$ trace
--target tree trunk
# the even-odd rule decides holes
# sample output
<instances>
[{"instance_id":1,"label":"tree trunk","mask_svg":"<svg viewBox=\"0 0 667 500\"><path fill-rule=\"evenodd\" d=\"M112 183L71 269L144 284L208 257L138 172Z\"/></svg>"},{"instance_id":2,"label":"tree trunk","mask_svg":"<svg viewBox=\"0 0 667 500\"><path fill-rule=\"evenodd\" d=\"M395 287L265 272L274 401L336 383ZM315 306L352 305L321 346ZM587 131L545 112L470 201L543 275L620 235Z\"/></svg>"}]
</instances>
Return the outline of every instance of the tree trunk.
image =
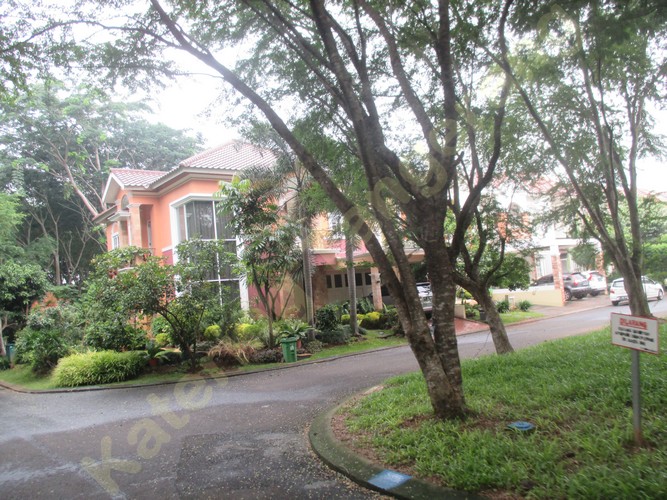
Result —
<instances>
[{"instance_id":1,"label":"tree trunk","mask_svg":"<svg viewBox=\"0 0 667 500\"><path fill-rule=\"evenodd\" d=\"M628 294L628 298L631 314L635 316L654 317L650 309L642 281L641 274L629 269L624 273L622 272L625 290Z\"/></svg>"},{"instance_id":2,"label":"tree trunk","mask_svg":"<svg viewBox=\"0 0 667 500\"><path fill-rule=\"evenodd\" d=\"M301 241L303 260L304 290L306 313L306 320L311 327L314 327L314 306L312 280L312 267L310 249L308 224L304 223L301 228Z\"/></svg>"},{"instance_id":3,"label":"tree trunk","mask_svg":"<svg viewBox=\"0 0 667 500\"><path fill-rule=\"evenodd\" d=\"M438 357L442 368L451 386L452 398L451 408L457 412L459 417L465 413L465 401L463 393L462 376L458 346L455 329L455 309L456 289L452 266L444 244L436 242L426 242L423 246L425 254L428 274L431 282L432 300L433 307L432 312L433 336ZM426 323L425 313L421 312L423 317Z\"/></svg>"},{"instance_id":4,"label":"tree trunk","mask_svg":"<svg viewBox=\"0 0 667 500\"><path fill-rule=\"evenodd\" d=\"M0 319L0 356L6 356L7 352L6 354L4 339L4 330L8 323L8 315L4 314Z\"/></svg>"},{"instance_id":5,"label":"tree trunk","mask_svg":"<svg viewBox=\"0 0 667 500\"><path fill-rule=\"evenodd\" d=\"M60 255L58 250L53 252L54 266L54 285L58 286L62 285L61 267L60 262ZM56 240L56 245L60 244Z\"/></svg>"},{"instance_id":6,"label":"tree trunk","mask_svg":"<svg viewBox=\"0 0 667 500\"><path fill-rule=\"evenodd\" d=\"M350 325L354 335L359 335L357 312L357 304L356 285L353 255L354 250L353 237L346 233L345 238L346 264L347 269L349 305L350 319Z\"/></svg>"},{"instance_id":7,"label":"tree trunk","mask_svg":"<svg viewBox=\"0 0 667 500\"><path fill-rule=\"evenodd\" d=\"M489 326L495 349L497 354L506 354L515 352L508 338L506 330L496 306L488 290L476 290L473 295L482 308L483 307L487 315L487 322Z\"/></svg>"}]
</instances>

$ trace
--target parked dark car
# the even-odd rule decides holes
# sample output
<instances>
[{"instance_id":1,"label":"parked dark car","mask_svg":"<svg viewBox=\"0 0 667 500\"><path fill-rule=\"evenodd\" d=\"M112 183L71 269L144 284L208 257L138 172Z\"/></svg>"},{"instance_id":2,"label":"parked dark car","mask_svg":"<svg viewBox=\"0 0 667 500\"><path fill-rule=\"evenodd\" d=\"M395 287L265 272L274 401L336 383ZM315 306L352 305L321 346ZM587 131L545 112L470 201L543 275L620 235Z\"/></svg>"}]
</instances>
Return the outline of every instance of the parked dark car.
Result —
<instances>
[{"instance_id":1,"label":"parked dark car","mask_svg":"<svg viewBox=\"0 0 667 500\"><path fill-rule=\"evenodd\" d=\"M582 299L591 292L590 284L586 278L580 273L563 273L563 279L565 298L568 302L573 298ZM539 278L532 283L534 286L554 284L553 273Z\"/></svg>"}]
</instances>

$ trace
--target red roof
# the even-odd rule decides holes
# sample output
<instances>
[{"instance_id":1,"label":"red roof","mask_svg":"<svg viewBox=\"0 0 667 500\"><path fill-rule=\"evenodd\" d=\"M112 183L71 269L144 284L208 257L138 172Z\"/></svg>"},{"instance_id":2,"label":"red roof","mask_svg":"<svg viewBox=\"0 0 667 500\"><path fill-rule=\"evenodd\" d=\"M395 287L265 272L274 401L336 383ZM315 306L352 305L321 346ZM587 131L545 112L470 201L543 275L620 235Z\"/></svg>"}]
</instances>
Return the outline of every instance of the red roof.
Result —
<instances>
[{"instance_id":1,"label":"red roof","mask_svg":"<svg viewBox=\"0 0 667 500\"><path fill-rule=\"evenodd\" d=\"M270 150L239 141L232 141L223 145L205 151L182 161L178 167L230 170L239 170L254 166L259 166L264 167L272 165L276 159L275 154Z\"/></svg>"},{"instance_id":2,"label":"red roof","mask_svg":"<svg viewBox=\"0 0 667 500\"><path fill-rule=\"evenodd\" d=\"M118 189L131 188L156 189L163 183L168 182L183 173L199 170L208 170L222 172L233 172L256 166L263 167L271 166L277 159L276 154L270 150L239 141L234 140L220 146L210 149L184 160L177 166L168 171L128 169L111 169L111 174L104 193L104 199L106 203L111 203ZM116 187L112 189L112 179Z\"/></svg>"},{"instance_id":3,"label":"red roof","mask_svg":"<svg viewBox=\"0 0 667 500\"><path fill-rule=\"evenodd\" d=\"M111 173L116 177L120 184L125 187L147 187L159 178L166 174L166 172L162 171L131 169L111 169Z\"/></svg>"}]
</instances>

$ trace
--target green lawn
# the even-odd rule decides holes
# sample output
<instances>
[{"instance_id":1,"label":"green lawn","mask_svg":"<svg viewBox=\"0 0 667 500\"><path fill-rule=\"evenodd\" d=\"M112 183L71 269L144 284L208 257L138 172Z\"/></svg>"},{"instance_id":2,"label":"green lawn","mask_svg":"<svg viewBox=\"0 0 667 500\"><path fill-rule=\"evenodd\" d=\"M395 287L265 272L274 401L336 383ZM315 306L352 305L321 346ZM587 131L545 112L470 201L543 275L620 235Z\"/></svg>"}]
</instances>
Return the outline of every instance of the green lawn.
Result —
<instances>
[{"instance_id":1,"label":"green lawn","mask_svg":"<svg viewBox=\"0 0 667 500\"><path fill-rule=\"evenodd\" d=\"M7 383L24 388L34 390L42 390L55 388L55 385L51 381L50 376L36 375L28 365L19 365L11 369L0 371L0 380Z\"/></svg>"},{"instance_id":2,"label":"green lawn","mask_svg":"<svg viewBox=\"0 0 667 500\"><path fill-rule=\"evenodd\" d=\"M535 312L525 311L527 312L519 311L510 311L512 312L504 313L500 314L502 320L505 325L515 323L529 319L539 318L544 316L543 314Z\"/></svg>"},{"instance_id":3,"label":"green lawn","mask_svg":"<svg viewBox=\"0 0 667 500\"><path fill-rule=\"evenodd\" d=\"M463 362L465 395L471 415L464 421L444 422L434 420L421 373L393 378L385 384L386 388L363 399L347 412L347 427L356 435L356 443L367 450L371 446L386 466L436 480L452 488L473 492L492 493L495 497L570 498L667 498L667 376L667 358L641 354L643 398L643 427L646 446L638 448L634 445L631 402L630 351L610 344L609 328L592 334L547 343L506 356L491 356ZM537 428L526 435L506 428L509 423L520 420L532 422ZM661 343L667 341L667 327L661 327Z\"/></svg>"}]
</instances>

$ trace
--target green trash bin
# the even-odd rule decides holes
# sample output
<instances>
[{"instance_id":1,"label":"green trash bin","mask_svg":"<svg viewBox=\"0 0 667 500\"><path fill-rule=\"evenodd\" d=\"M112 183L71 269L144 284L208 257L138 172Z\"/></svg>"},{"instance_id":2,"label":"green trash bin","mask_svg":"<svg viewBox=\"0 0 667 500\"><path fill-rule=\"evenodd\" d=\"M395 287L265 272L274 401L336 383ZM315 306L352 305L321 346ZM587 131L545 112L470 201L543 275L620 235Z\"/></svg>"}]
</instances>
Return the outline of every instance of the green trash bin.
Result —
<instances>
[{"instance_id":1,"label":"green trash bin","mask_svg":"<svg viewBox=\"0 0 667 500\"><path fill-rule=\"evenodd\" d=\"M288 337L280 340L281 345L283 353L284 361L288 363L295 362L297 361L297 345L298 337Z\"/></svg>"}]
</instances>

